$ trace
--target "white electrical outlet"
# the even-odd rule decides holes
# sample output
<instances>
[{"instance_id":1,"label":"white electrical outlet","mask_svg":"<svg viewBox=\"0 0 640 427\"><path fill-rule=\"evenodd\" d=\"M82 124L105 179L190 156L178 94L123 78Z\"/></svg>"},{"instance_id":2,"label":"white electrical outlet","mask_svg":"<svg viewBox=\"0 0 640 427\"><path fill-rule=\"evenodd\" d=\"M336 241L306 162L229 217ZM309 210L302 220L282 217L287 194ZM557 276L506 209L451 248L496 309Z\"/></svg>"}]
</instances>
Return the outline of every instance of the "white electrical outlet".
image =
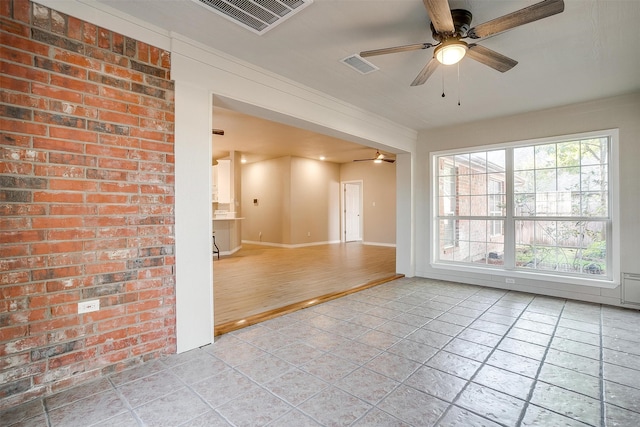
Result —
<instances>
[{"instance_id":1,"label":"white electrical outlet","mask_svg":"<svg viewBox=\"0 0 640 427\"><path fill-rule=\"evenodd\" d=\"M506 283L513 284L515 284L515 279L510 278L506 278Z\"/></svg>"},{"instance_id":2,"label":"white electrical outlet","mask_svg":"<svg viewBox=\"0 0 640 427\"><path fill-rule=\"evenodd\" d=\"M100 301L98 298L97 300L83 301L78 303L78 314L86 313L91 312L98 311L100 307Z\"/></svg>"}]
</instances>

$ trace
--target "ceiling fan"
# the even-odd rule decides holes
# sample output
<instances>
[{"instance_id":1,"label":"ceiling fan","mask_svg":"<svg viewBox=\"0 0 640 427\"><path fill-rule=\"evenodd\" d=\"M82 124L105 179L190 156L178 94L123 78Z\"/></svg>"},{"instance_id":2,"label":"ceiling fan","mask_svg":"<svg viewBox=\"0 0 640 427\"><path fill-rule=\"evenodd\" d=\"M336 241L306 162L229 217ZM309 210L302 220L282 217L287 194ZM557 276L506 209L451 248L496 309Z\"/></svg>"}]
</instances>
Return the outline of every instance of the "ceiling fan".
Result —
<instances>
[{"instance_id":1,"label":"ceiling fan","mask_svg":"<svg viewBox=\"0 0 640 427\"><path fill-rule=\"evenodd\" d=\"M356 162L367 161L372 161L375 163L380 163L384 162L393 163L396 161L393 159L388 159L384 157L386 156L378 151L376 151L376 153L375 157L367 159L357 159L352 161Z\"/></svg>"},{"instance_id":2,"label":"ceiling fan","mask_svg":"<svg viewBox=\"0 0 640 427\"><path fill-rule=\"evenodd\" d=\"M560 13L564 10L564 0L546 0L494 19L471 28L472 13L463 9L450 10L448 0L422 0L431 21L430 25L433 37L438 43L420 43L360 52L360 56L364 57L431 48L435 48L433 56L410 85L415 86L424 84L440 64L451 65L459 62L465 55L500 72L505 72L517 65L516 61L490 49L474 43L467 43L462 39L477 39L484 38Z\"/></svg>"}]
</instances>

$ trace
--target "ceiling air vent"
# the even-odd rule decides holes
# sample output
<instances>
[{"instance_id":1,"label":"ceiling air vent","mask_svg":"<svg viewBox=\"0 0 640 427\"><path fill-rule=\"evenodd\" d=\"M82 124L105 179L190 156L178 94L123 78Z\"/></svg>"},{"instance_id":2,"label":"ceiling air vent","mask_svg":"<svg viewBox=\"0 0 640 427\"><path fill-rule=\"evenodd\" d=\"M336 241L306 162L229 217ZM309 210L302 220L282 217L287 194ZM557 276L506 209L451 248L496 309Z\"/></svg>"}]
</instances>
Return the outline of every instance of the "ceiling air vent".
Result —
<instances>
[{"instance_id":1,"label":"ceiling air vent","mask_svg":"<svg viewBox=\"0 0 640 427\"><path fill-rule=\"evenodd\" d=\"M357 54L354 54L343 59L340 61L362 74L367 74L380 69L374 65Z\"/></svg>"},{"instance_id":2,"label":"ceiling air vent","mask_svg":"<svg viewBox=\"0 0 640 427\"><path fill-rule=\"evenodd\" d=\"M302 10L307 6L313 2L313 0L193 0L195 2L233 22L253 32L261 35Z\"/></svg>"}]
</instances>

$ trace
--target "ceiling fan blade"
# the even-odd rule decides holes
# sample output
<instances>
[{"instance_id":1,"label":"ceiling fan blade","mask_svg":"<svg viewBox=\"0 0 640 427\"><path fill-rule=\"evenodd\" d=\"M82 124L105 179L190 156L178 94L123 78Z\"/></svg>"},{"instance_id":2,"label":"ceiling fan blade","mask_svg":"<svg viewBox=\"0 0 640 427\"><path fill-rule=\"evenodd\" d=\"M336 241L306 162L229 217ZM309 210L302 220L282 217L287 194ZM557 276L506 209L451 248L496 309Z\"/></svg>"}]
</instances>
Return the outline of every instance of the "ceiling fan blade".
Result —
<instances>
[{"instance_id":1,"label":"ceiling fan blade","mask_svg":"<svg viewBox=\"0 0 640 427\"><path fill-rule=\"evenodd\" d=\"M474 39L486 37L498 33L503 32L522 25L532 22L560 13L564 10L564 0L545 0L540 2L503 16L484 23L472 28L467 32L467 36Z\"/></svg>"},{"instance_id":2,"label":"ceiling fan blade","mask_svg":"<svg viewBox=\"0 0 640 427\"><path fill-rule=\"evenodd\" d=\"M377 160L374 158L370 159L358 159L352 160L355 162L371 161Z\"/></svg>"},{"instance_id":3,"label":"ceiling fan blade","mask_svg":"<svg viewBox=\"0 0 640 427\"><path fill-rule=\"evenodd\" d=\"M454 34L455 29L449 5L448 0L422 0L436 32L441 33Z\"/></svg>"},{"instance_id":4,"label":"ceiling fan blade","mask_svg":"<svg viewBox=\"0 0 640 427\"><path fill-rule=\"evenodd\" d=\"M416 43L418 44L413 44L394 47L378 49L360 52L360 57L366 57L386 54L402 52L422 49L426 49L435 46L430 43Z\"/></svg>"},{"instance_id":5,"label":"ceiling fan blade","mask_svg":"<svg viewBox=\"0 0 640 427\"><path fill-rule=\"evenodd\" d=\"M394 163L396 161L392 159L382 159L382 161L390 163Z\"/></svg>"},{"instance_id":6,"label":"ceiling fan blade","mask_svg":"<svg viewBox=\"0 0 640 427\"><path fill-rule=\"evenodd\" d=\"M425 66L411 84L411 86L416 86L424 84L431 75L438 68L439 62L433 57Z\"/></svg>"},{"instance_id":7,"label":"ceiling fan blade","mask_svg":"<svg viewBox=\"0 0 640 427\"><path fill-rule=\"evenodd\" d=\"M470 44L466 55L473 59L498 71L505 72L514 67L518 62L497 52L480 45Z\"/></svg>"}]
</instances>

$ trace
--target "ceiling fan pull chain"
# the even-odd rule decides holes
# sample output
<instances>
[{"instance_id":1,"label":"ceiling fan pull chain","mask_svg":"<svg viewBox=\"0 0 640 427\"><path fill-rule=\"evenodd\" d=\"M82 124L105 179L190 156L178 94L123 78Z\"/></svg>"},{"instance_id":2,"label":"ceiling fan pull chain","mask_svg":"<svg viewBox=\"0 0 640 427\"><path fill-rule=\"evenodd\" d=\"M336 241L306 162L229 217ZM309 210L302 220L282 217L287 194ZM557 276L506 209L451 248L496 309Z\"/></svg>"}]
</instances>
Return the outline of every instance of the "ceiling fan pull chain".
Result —
<instances>
[{"instance_id":1,"label":"ceiling fan pull chain","mask_svg":"<svg viewBox=\"0 0 640 427\"><path fill-rule=\"evenodd\" d=\"M444 98L445 97L444 80L444 72L443 68L445 67L439 67L441 68L442 86L442 95L440 95Z\"/></svg>"},{"instance_id":2,"label":"ceiling fan pull chain","mask_svg":"<svg viewBox=\"0 0 640 427\"><path fill-rule=\"evenodd\" d=\"M462 105L461 104L460 100L461 96L460 89L460 62L458 62L457 65L458 89L458 106Z\"/></svg>"}]
</instances>

